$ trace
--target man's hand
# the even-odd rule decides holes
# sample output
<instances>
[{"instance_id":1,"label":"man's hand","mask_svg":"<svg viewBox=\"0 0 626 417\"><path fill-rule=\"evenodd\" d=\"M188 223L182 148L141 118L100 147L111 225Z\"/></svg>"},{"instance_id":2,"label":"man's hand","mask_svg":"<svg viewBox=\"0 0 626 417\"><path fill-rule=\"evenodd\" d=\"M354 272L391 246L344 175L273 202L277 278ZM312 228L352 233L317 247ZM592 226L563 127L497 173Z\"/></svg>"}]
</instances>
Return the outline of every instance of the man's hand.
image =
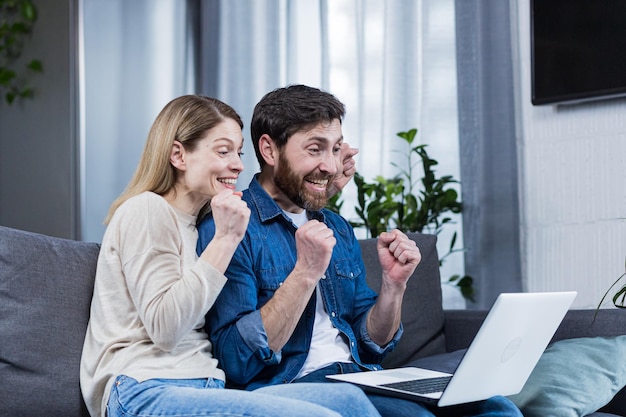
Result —
<instances>
[{"instance_id":1,"label":"man's hand","mask_svg":"<svg viewBox=\"0 0 626 417\"><path fill-rule=\"evenodd\" d=\"M315 279L316 284L328 267L336 241L333 231L323 223L316 220L310 220L298 229L295 234L296 242L297 260L294 272L302 272L305 277L311 279Z\"/></svg>"},{"instance_id":2,"label":"man's hand","mask_svg":"<svg viewBox=\"0 0 626 417\"><path fill-rule=\"evenodd\" d=\"M348 143L343 142L342 145L340 161L342 166L338 167L338 172L328 190L327 194L329 198L342 191L343 189L352 178L356 172L356 164L353 157L360 151L356 148L351 148Z\"/></svg>"},{"instance_id":3,"label":"man's hand","mask_svg":"<svg viewBox=\"0 0 626 417\"><path fill-rule=\"evenodd\" d=\"M328 267L336 240L332 231L323 223L316 220L310 220L296 230L297 261L294 269L282 284L275 292L273 296L260 310L269 346L275 352L280 351L290 338L312 295L318 282Z\"/></svg>"},{"instance_id":4,"label":"man's hand","mask_svg":"<svg viewBox=\"0 0 626 417\"><path fill-rule=\"evenodd\" d=\"M389 284L398 284L405 285L417 266L421 260L421 254L419 249L413 240L409 239L405 234L395 228L390 232L384 232L379 235L377 246L379 258L382 269L383 279L388 281Z\"/></svg>"},{"instance_id":5,"label":"man's hand","mask_svg":"<svg viewBox=\"0 0 626 417\"><path fill-rule=\"evenodd\" d=\"M380 346L384 346L392 340L399 327L401 319L401 308L406 284L417 266L421 260L421 254L417 245L404 234L395 228L392 232L384 232L379 236L377 246L379 258L382 269L382 282L377 301L368 314L367 328L371 339Z\"/></svg>"}]
</instances>

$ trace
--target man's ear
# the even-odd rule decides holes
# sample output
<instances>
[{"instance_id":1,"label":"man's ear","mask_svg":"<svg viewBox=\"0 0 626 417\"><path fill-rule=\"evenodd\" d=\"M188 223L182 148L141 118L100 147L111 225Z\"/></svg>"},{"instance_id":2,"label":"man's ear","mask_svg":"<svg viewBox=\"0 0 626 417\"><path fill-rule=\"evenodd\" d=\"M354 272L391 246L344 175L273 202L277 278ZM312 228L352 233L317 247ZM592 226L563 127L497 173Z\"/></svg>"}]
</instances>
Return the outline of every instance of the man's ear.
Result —
<instances>
[{"instance_id":1,"label":"man's ear","mask_svg":"<svg viewBox=\"0 0 626 417\"><path fill-rule=\"evenodd\" d=\"M278 150L274 142L270 136L264 133L259 139L259 149L260 153L267 165L271 166L275 166L278 156Z\"/></svg>"},{"instance_id":2,"label":"man's ear","mask_svg":"<svg viewBox=\"0 0 626 417\"><path fill-rule=\"evenodd\" d=\"M170 155L170 163L176 168L180 170L186 170L185 157L185 150L183 146L179 141L175 140L173 143L172 148Z\"/></svg>"}]
</instances>

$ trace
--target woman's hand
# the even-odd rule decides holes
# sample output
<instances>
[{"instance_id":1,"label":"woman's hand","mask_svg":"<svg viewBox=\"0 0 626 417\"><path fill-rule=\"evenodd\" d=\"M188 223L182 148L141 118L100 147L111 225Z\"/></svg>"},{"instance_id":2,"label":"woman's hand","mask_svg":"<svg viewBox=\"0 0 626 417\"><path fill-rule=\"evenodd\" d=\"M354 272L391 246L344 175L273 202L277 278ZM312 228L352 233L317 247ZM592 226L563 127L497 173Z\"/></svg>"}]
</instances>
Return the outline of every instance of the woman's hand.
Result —
<instances>
[{"instance_id":1,"label":"woman's hand","mask_svg":"<svg viewBox=\"0 0 626 417\"><path fill-rule=\"evenodd\" d=\"M223 190L214 197L211 201L211 208L216 230L214 239L219 238L230 237L239 243L244 236L249 220L250 214L250 210L245 202L241 199L242 193L237 191Z\"/></svg>"},{"instance_id":2,"label":"woman's hand","mask_svg":"<svg viewBox=\"0 0 626 417\"><path fill-rule=\"evenodd\" d=\"M215 234L201 255L201 258L212 265L221 272L224 273L237 247L245 234L250 215L250 210L247 205L241 198L242 193L229 190L223 190L214 197L211 201L212 214L215 224Z\"/></svg>"}]
</instances>

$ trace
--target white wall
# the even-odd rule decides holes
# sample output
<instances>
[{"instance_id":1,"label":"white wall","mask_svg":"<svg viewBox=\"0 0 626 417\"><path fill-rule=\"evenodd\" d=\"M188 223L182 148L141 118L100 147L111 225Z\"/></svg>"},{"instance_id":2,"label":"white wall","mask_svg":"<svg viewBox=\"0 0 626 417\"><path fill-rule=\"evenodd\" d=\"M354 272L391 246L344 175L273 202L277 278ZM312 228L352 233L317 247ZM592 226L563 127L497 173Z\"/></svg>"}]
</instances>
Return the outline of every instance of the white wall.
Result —
<instances>
[{"instance_id":1,"label":"white wall","mask_svg":"<svg viewBox=\"0 0 626 417\"><path fill-rule=\"evenodd\" d=\"M517 37L519 49L518 82L519 86L517 100L521 214L522 264L525 290L530 291L575 290L579 292L574 307L595 308L610 285L624 272L626 253L626 98L565 106L535 106L531 105L530 27L529 0L519 0L513 14L513 29L517 23ZM613 306L609 300L604 307Z\"/></svg>"}]
</instances>

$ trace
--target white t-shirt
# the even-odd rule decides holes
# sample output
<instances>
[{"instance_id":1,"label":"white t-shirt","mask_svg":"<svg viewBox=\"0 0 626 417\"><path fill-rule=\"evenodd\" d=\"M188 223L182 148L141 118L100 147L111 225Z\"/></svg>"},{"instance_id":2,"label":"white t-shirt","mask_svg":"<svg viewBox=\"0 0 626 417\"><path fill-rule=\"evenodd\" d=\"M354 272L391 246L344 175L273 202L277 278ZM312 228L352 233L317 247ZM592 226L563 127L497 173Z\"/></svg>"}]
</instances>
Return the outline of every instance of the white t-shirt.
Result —
<instances>
[{"instance_id":1,"label":"white t-shirt","mask_svg":"<svg viewBox=\"0 0 626 417\"><path fill-rule=\"evenodd\" d=\"M311 343L306 361L295 378L300 378L318 369L336 362L352 362L350 350L348 345L343 338L337 328L333 326L329 316L325 308L318 282L316 290L316 310ZM308 221L307 215L305 209L300 213L292 213L285 211L284 212L292 221L296 227L300 227Z\"/></svg>"},{"instance_id":2,"label":"white t-shirt","mask_svg":"<svg viewBox=\"0 0 626 417\"><path fill-rule=\"evenodd\" d=\"M159 195L146 191L128 200L117 209L106 230L99 255L89 323L83 348L80 373L81 388L89 413L95 417L104 416L112 383L118 375L124 374L139 381L155 378L214 378L224 380L225 376L211 352L212 346L203 328L205 314L211 307L226 282L225 276L196 255L196 217L176 210Z\"/></svg>"}]
</instances>

